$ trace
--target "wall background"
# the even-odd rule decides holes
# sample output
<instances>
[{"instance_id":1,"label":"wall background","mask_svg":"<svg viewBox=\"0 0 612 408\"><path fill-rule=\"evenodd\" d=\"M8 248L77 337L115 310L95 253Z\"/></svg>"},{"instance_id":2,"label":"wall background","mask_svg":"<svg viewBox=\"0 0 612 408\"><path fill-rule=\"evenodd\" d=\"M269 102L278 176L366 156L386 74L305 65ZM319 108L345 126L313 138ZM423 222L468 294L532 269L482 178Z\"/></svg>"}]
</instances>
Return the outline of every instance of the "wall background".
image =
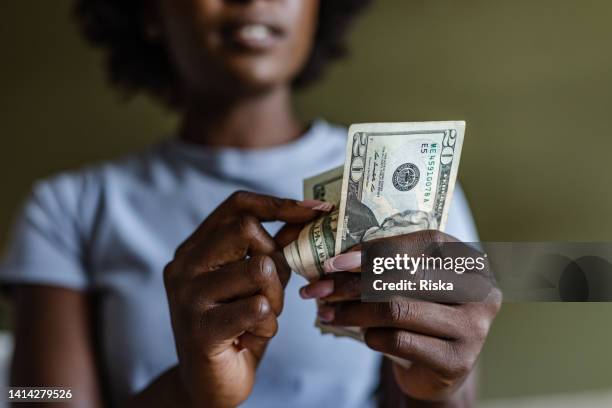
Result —
<instances>
[{"instance_id":1,"label":"wall background","mask_svg":"<svg viewBox=\"0 0 612 408\"><path fill-rule=\"evenodd\" d=\"M471 202L483 240L518 241L604 241L612 238L612 191L608 188L610 177L612 69L611 28L612 3L607 0L462 0L379 0L352 35L353 57L334 66L321 84L300 95L295 103L305 118L321 116L336 122L395 121L466 119L468 124L460 177ZM33 180L61 170L137 149L171 133L176 119L143 96L124 104L119 94L106 86L99 53L89 50L77 35L69 16L70 0L31 2L5 0L0 6L3 23L0 27L0 172L0 244L4 243L10 220ZM482 358L483 397L490 398L611 388L612 304L507 304L498 318Z\"/></svg>"}]
</instances>

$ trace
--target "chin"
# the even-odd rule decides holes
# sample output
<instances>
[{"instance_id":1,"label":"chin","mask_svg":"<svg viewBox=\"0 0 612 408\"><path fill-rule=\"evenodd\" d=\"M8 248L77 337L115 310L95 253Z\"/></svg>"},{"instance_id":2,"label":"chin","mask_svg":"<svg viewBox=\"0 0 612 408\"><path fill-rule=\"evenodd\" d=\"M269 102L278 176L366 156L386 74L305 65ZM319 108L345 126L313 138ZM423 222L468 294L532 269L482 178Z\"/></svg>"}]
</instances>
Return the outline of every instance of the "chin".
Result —
<instances>
[{"instance_id":1,"label":"chin","mask_svg":"<svg viewBox=\"0 0 612 408\"><path fill-rule=\"evenodd\" d=\"M187 88L193 90L198 98L206 98L212 96L224 96L229 98L256 93L262 93L291 83L292 77L291 73L282 62L253 58L249 59L239 58L226 59L222 61L217 60L216 68L211 71L210 66L192 70L191 75L185 76Z\"/></svg>"},{"instance_id":2,"label":"chin","mask_svg":"<svg viewBox=\"0 0 612 408\"><path fill-rule=\"evenodd\" d=\"M245 58L241 58L237 61L229 61L225 66L226 70L230 75L231 86L243 86L249 90L264 90L290 83L292 77L284 70L287 68L280 60L260 59L253 58L249 60Z\"/></svg>"}]
</instances>

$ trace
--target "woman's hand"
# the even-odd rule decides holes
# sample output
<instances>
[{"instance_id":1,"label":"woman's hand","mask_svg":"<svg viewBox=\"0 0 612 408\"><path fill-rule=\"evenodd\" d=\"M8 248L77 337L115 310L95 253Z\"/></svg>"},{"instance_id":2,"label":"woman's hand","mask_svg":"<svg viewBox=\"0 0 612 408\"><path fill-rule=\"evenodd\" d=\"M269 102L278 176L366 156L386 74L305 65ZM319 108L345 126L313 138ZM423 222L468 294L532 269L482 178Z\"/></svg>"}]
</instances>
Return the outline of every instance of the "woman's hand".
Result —
<instances>
[{"instance_id":1,"label":"woman's hand","mask_svg":"<svg viewBox=\"0 0 612 408\"><path fill-rule=\"evenodd\" d=\"M488 333L491 324L501 306L501 293L493 286L484 301L459 304L445 304L411 300L405 297L395 297L391 302L377 303L361 303L360 298L360 275L344 271L359 272L361 265L360 252L350 252L338 256L327 262L325 268L330 277L305 286L301 291L302 297L322 299L319 309L319 319L329 325L361 327L364 331L366 345L375 350L413 362L408 368L393 362L393 370L395 381L404 394L414 399L424 401L449 401L456 396L458 390L474 368ZM385 239L396 247L402 247L404 253L421 256L424 244L430 243L457 242L454 238L436 231L424 231ZM473 249L466 247L466 253L473 253Z\"/></svg>"},{"instance_id":2,"label":"woman's hand","mask_svg":"<svg viewBox=\"0 0 612 408\"><path fill-rule=\"evenodd\" d=\"M313 209L317 203L304 203L243 192L237 192L219 206L176 251L175 258L164 269L164 278L179 361L176 392L186 394L187 403L193 406L222 407L233 407L246 400L253 387L256 368L269 341L277 332L277 317L282 311L284 286L289 278L290 271L279 252L279 244L262 227L261 222L279 220L291 224L304 224L320 214ZM283 229L280 240L290 240L296 237L288 237L288 229Z\"/></svg>"}]
</instances>

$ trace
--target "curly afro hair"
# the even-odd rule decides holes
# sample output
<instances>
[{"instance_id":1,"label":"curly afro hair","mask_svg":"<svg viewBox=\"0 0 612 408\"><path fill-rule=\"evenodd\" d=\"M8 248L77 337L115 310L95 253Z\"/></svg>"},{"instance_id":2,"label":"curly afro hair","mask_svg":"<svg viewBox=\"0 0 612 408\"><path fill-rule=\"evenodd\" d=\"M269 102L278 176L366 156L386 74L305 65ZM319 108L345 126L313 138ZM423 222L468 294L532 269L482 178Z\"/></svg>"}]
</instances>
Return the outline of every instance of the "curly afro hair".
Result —
<instances>
[{"instance_id":1,"label":"curly afro hair","mask_svg":"<svg viewBox=\"0 0 612 408\"><path fill-rule=\"evenodd\" d=\"M129 94L145 91L154 95L173 106L180 105L177 94L178 77L165 48L160 42L153 42L146 38L146 0L76 0L75 13L81 30L85 38L94 46L103 50L106 54L108 75L111 82ZM345 36L352 21L372 0L321 0L318 25L312 52L309 59L293 84L297 88L310 83L319 78L328 62L344 56L347 52Z\"/></svg>"}]
</instances>

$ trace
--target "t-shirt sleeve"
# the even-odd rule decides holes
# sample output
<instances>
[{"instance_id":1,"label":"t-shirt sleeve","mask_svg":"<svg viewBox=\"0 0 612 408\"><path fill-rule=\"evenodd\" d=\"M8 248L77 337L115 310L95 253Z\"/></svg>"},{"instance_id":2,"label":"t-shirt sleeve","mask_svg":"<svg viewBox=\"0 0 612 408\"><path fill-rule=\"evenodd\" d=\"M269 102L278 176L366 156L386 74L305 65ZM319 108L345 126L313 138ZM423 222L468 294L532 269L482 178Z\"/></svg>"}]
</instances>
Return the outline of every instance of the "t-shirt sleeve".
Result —
<instances>
[{"instance_id":1,"label":"t-shirt sleeve","mask_svg":"<svg viewBox=\"0 0 612 408\"><path fill-rule=\"evenodd\" d=\"M446 228L446 232L463 242L468 243L479 243L479 236L477 230L468 201L461 186L457 184L454 191L449 212L448 220Z\"/></svg>"},{"instance_id":2,"label":"t-shirt sleeve","mask_svg":"<svg viewBox=\"0 0 612 408\"><path fill-rule=\"evenodd\" d=\"M55 286L79 290L86 290L90 283L84 265L83 235L79 218L79 202L82 202L79 185L75 177L67 175L37 183L15 221L5 253L0 262L0 284L7 286L18 284L35 284Z\"/></svg>"}]
</instances>

